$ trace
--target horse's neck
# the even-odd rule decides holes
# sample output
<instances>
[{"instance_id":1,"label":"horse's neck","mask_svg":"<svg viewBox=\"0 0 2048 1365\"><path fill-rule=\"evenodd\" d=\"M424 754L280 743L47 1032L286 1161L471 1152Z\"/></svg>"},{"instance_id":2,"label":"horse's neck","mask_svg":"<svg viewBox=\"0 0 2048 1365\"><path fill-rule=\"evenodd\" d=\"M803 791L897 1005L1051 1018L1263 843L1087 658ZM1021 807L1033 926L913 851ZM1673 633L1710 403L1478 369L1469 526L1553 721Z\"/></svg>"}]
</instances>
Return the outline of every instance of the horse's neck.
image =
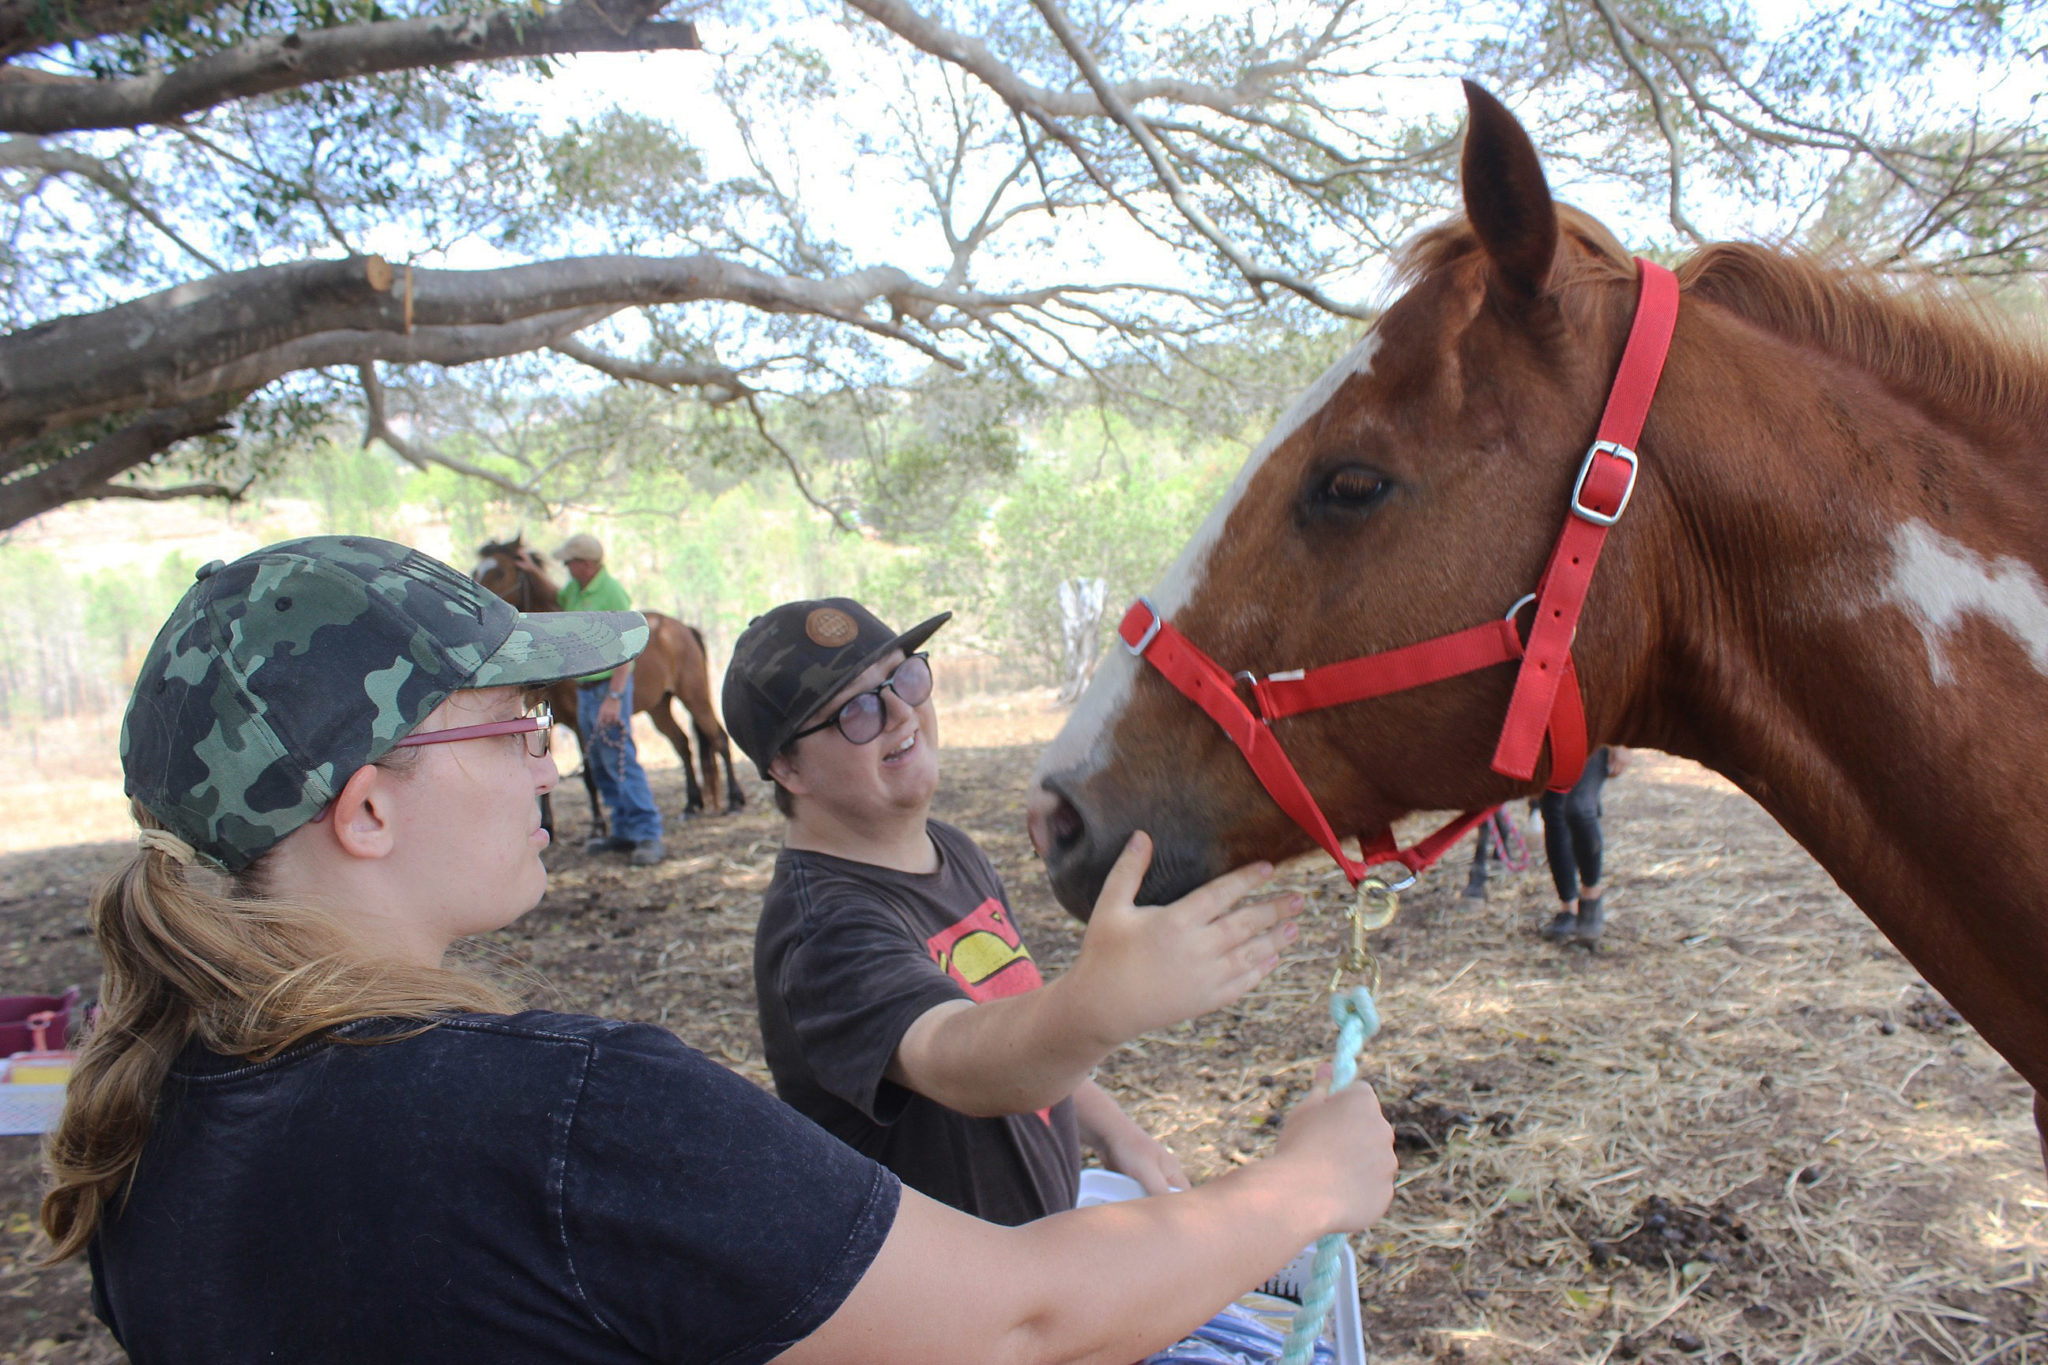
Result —
<instances>
[{"instance_id":1,"label":"horse's neck","mask_svg":"<svg viewBox=\"0 0 2048 1365\"><path fill-rule=\"evenodd\" d=\"M530 598L530 604L522 609L527 611L552 612L560 610L558 588L544 575L528 570L522 570Z\"/></svg>"},{"instance_id":2,"label":"horse's neck","mask_svg":"<svg viewBox=\"0 0 2048 1365\"><path fill-rule=\"evenodd\" d=\"M1843 392L1839 370L1788 377L1786 357L1758 357L1748 387L1730 387L1727 369L1691 380L1675 362L1660 400L1670 471L1667 499L1627 573L1655 575L1664 630L1651 675L1623 729L1722 771L1769 808L1922 971L2039 1088L2048 1088L2048 1016L2039 1007L2048 960L2048 918L2035 909L2048 885L2048 768L2038 757L2048 746L2048 492L2041 453L1993 449L1914 414L1875 386ZM1753 399L1730 430L1731 392Z\"/></svg>"}]
</instances>

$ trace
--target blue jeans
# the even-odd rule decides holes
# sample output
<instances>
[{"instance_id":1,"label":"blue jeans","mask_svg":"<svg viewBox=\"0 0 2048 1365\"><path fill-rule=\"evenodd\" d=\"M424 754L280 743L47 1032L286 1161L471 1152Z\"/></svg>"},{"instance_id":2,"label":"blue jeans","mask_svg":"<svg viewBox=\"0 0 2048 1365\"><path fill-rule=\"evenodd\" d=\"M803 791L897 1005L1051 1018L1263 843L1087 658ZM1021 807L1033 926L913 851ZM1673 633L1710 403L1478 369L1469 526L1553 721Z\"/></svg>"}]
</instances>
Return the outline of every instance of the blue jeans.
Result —
<instances>
[{"instance_id":1,"label":"blue jeans","mask_svg":"<svg viewBox=\"0 0 2048 1365\"><path fill-rule=\"evenodd\" d=\"M609 814L612 837L637 843L663 837L663 821L653 799L647 778L638 761L630 720L633 713L633 682L629 675L619 705L622 722L598 734L598 716L610 689L609 678L578 686L578 728L587 767L594 776L601 801Z\"/></svg>"}]
</instances>

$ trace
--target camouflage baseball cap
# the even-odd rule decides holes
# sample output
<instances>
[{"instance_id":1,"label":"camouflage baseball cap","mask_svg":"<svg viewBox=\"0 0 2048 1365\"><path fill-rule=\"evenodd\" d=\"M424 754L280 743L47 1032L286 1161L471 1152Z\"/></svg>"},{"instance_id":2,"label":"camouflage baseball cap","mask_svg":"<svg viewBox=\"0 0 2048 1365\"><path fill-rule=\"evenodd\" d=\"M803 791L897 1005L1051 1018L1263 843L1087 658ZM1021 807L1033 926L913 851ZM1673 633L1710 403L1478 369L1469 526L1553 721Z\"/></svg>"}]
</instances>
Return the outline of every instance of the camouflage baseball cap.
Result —
<instances>
[{"instance_id":1,"label":"camouflage baseball cap","mask_svg":"<svg viewBox=\"0 0 2048 1365\"><path fill-rule=\"evenodd\" d=\"M375 538L321 536L273 544L229 564L206 564L152 644L135 685L120 737L126 792L217 868L235 873L320 813L357 769L382 757L454 690L532 685L616 667L644 650L650 630L639 612L522 614L451 567L407 547Z\"/></svg>"},{"instance_id":2,"label":"camouflage baseball cap","mask_svg":"<svg viewBox=\"0 0 2048 1365\"><path fill-rule=\"evenodd\" d=\"M797 730L833 696L892 649L912 653L952 617L945 611L898 635L861 604L845 597L789 602L753 619L736 643L722 687L722 708L728 731L766 779L770 763Z\"/></svg>"}]
</instances>

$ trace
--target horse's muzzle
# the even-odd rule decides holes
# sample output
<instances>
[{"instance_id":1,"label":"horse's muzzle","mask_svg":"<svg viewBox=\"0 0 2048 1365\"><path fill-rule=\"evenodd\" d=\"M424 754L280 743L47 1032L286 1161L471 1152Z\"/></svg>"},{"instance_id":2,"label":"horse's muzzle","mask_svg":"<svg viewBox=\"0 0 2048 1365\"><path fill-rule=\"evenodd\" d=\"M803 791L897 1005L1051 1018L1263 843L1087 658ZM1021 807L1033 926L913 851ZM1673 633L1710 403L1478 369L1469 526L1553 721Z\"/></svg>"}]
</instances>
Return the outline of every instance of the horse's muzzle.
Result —
<instances>
[{"instance_id":1,"label":"horse's muzzle","mask_svg":"<svg viewBox=\"0 0 2048 1365\"><path fill-rule=\"evenodd\" d=\"M1136 828L1144 828L1154 842L1153 858L1137 897L1138 904L1170 903L1226 870L1213 841L1192 836L1189 820L1152 811L1137 824L1091 807L1084 787L1056 776L1045 779L1028 797L1026 819L1034 849L1044 861L1055 896L1070 913L1085 922L1089 919L1106 877Z\"/></svg>"}]
</instances>

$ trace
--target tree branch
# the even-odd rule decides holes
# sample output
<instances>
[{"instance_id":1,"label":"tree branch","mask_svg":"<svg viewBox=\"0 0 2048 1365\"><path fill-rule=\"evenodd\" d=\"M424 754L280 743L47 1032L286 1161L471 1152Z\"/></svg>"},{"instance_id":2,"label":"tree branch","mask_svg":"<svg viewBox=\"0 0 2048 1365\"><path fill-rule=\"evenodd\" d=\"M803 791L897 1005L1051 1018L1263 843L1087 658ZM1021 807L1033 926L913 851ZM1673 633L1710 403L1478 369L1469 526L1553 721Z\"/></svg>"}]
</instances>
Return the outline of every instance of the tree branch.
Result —
<instances>
[{"instance_id":1,"label":"tree branch","mask_svg":"<svg viewBox=\"0 0 2048 1365\"><path fill-rule=\"evenodd\" d=\"M479 271L395 268L377 256L302 262L235 272L153 294L93 314L69 316L0 338L0 445L96 415L194 397L198 388L262 382L295 368L379 359L454 362L512 353L493 333L511 323L532 322L543 331L582 312L588 322L621 308L719 299L767 313L808 314L847 324L904 343L955 369L961 364L898 324L868 315L867 306L885 301L898 317L920 318L973 297L927 289L898 268L883 265L823 280L777 276L707 254L679 258L583 257ZM480 334L435 329L488 328Z\"/></svg>"},{"instance_id":2,"label":"tree branch","mask_svg":"<svg viewBox=\"0 0 2048 1365\"><path fill-rule=\"evenodd\" d=\"M1256 265L1213 221L1189 193L1152 130L1136 115L1118 87L1108 82L1057 0L1032 1L1102 104L1104 111L1130 134L1152 166L1159 182L1182 217L1236 268L1257 295L1264 297L1264 287L1270 284L1285 288L1328 312L1369 321L1371 314L1354 306L1339 303L1308 282L1292 274Z\"/></svg>"},{"instance_id":3,"label":"tree branch","mask_svg":"<svg viewBox=\"0 0 2048 1365\"><path fill-rule=\"evenodd\" d=\"M410 464L423 471L437 465L496 487L518 500L536 505L544 514L550 511L546 502L536 491L495 472L446 454L429 445L401 436L392 429L387 419L385 391L372 363L358 366L358 374L365 401L365 426L363 445L379 440Z\"/></svg>"},{"instance_id":4,"label":"tree branch","mask_svg":"<svg viewBox=\"0 0 2048 1365\"><path fill-rule=\"evenodd\" d=\"M720 391L706 396L706 401L716 405L751 395L756 390L731 367L716 364L662 363L625 360L605 354L570 338L554 344L552 350L613 378L636 381L667 390L694 387Z\"/></svg>"},{"instance_id":5,"label":"tree branch","mask_svg":"<svg viewBox=\"0 0 2048 1365\"><path fill-rule=\"evenodd\" d=\"M246 391L211 394L189 403L150 411L82 450L56 460L33 473L0 484L0 529L11 527L41 513L82 497L102 495L95 491L118 475L144 464L179 441L222 429L227 415L247 397Z\"/></svg>"},{"instance_id":6,"label":"tree branch","mask_svg":"<svg viewBox=\"0 0 2048 1365\"><path fill-rule=\"evenodd\" d=\"M1669 117L1662 94L1656 83L1628 47L1628 37L1623 31L1622 22L1607 0L1591 0L1601 16L1620 58L1640 83L1647 94L1654 118L1667 146L1669 185L1668 215L1672 224L1697 244L1704 244L1706 238L1690 221L1683 208L1683 155L1681 143Z\"/></svg>"},{"instance_id":7,"label":"tree branch","mask_svg":"<svg viewBox=\"0 0 2048 1365\"><path fill-rule=\"evenodd\" d=\"M0 169L29 169L57 175L74 175L89 181L127 208L208 269L218 272L227 268L184 238L136 195L132 187L105 161L65 148L50 147L35 137L11 136L0 141Z\"/></svg>"},{"instance_id":8,"label":"tree branch","mask_svg":"<svg viewBox=\"0 0 2048 1365\"><path fill-rule=\"evenodd\" d=\"M847 520L840 509L819 499L810 488L804 471L794 455L787 446L771 434L755 394L749 392L743 400L752 416L757 431L762 440L781 457L799 492L811 505L826 513L841 531L856 532L857 528Z\"/></svg>"},{"instance_id":9,"label":"tree branch","mask_svg":"<svg viewBox=\"0 0 2048 1365\"><path fill-rule=\"evenodd\" d=\"M607 318L614 309L570 309L504 325L423 329L399 335L377 332L335 332L302 339L189 378L178 391L196 394L230 388L253 389L292 372L380 361L401 364L429 364L446 367L505 357L547 347Z\"/></svg>"},{"instance_id":10,"label":"tree branch","mask_svg":"<svg viewBox=\"0 0 2048 1365\"><path fill-rule=\"evenodd\" d=\"M975 76L1014 109L1043 118L1116 116L1099 91L1060 91L1032 84L993 54L981 40L949 29L915 10L901 0L845 0L852 7L927 54L957 66ZM1272 93L1272 78L1303 70L1300 62L1277 62L1259 68L1256 78L1228 88L1174 78L1158 78L1115 86L1120 101L1135 104L1157 99L1229 112L1266 100Z\"/></svg>"},{"instance_id":11,"label":"tree branch","mask_svg":"<svg viewBox=\"0 0 2048 1365\"><path fill-rule=\"evenodd\" d=\"M254 476L239 485L231 487L220 483L188 483L165 487L125 484L104 484L80 493L80 500L109 500L118 499L159 502L192 498L216 498L232 503L240 502L254 483Z\"/></svg>"},{"instance_id":12,"label":"tree branch","mask_svg":"<svg viewBox=\"0 0 2048 1365\"><path fill-rule=\"evenodd\" d=\"M667 0L616 0L617 12L611 14L591 0L578 0L569 6L540 10L523 5L485 14L382 21L268 36L200 58L168 72L115 80L0 80L0 131L39 133L134 127L166 122L230 101L316 83L424 67L591 51L638 52L700 48L694 24L646 22Z\"/></svg>"},{"instance_id":13,"label":"tree branch","mask_svg":"<svg viewBox=\"0 0 2048 1365\"><path fill-rule=\"evenodd\" d=\"M74 43L116 32L129 32L147 23L158 11L157 0L74 0L58 8L43 0L0 0L0 60L61 44ZM9 74L10 79L38 79L44 75L31 69Z\"/></svg>"}]
</instances>

